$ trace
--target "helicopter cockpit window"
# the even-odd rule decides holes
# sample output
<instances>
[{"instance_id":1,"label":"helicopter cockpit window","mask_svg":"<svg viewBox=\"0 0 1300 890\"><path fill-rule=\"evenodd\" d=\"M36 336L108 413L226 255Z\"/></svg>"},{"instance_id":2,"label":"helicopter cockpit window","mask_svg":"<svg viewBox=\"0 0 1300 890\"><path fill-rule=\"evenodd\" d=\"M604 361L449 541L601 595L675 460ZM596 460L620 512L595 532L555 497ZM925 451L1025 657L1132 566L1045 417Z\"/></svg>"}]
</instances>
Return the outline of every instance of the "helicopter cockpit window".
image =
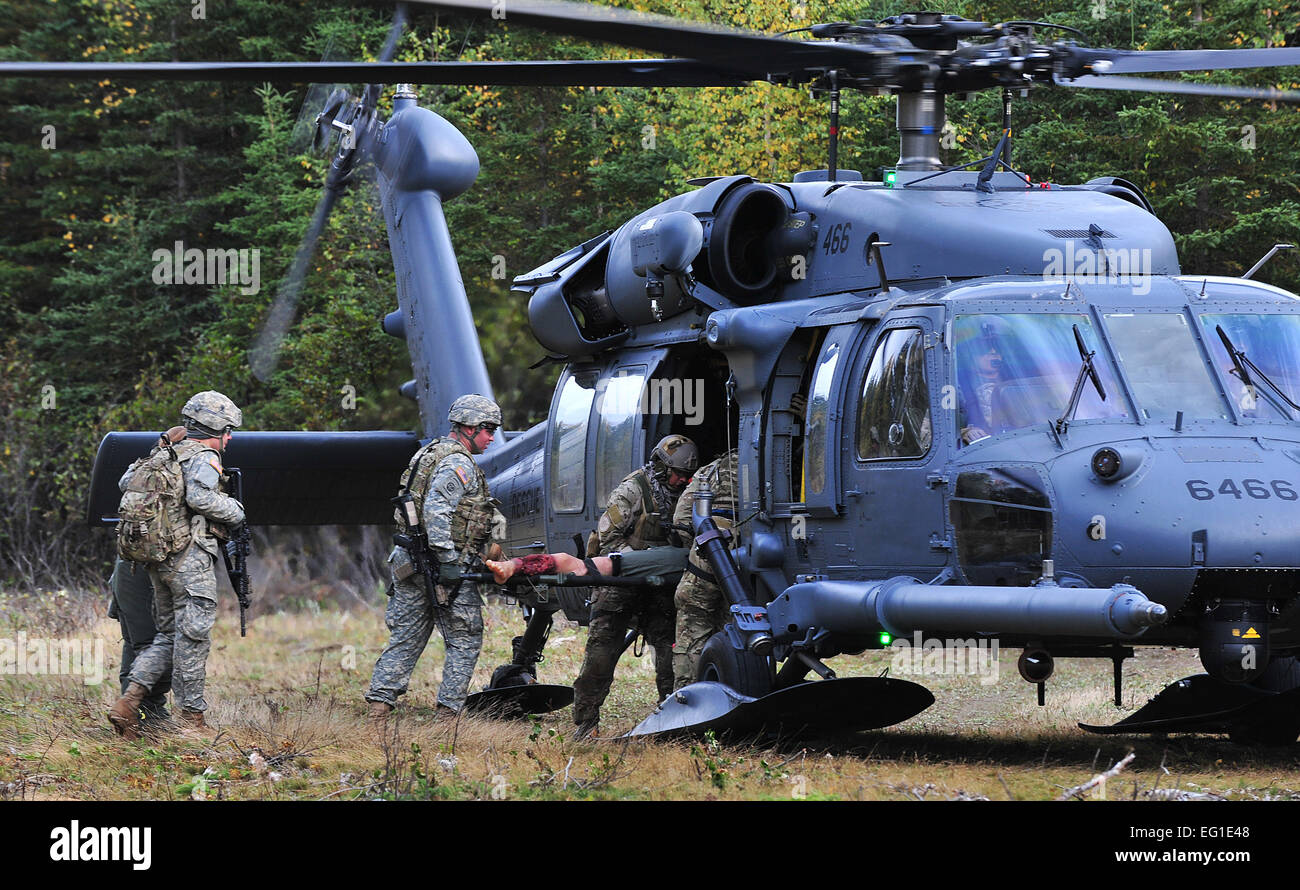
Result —
<instances>
[{"instance_id":1,"label":"helicopter cockpit window","mask_svg":"<svg viewBox=\"0 0 1300 890\"><path fill-rule=\"evenodd\" d=\"M1099 346L1099 337L1085 314L1040 314L962 315L954 319L953 330L957 388L959 447L997 434L1056 420L1067 407L1082 363L1072 329L1077 325L1087 348L1096 352L1094 363L1109 398L1103 402L1092 385L1085 385L1074 420L1126 417L1113 370Z\"/></svg>"},{"instance_id":2,"label":"helicopter cockpit window","mask_svg":"<svg viewBox=\"0 0 1300 890\"><path fill-rule=\"evenodd\" d=\"M1300 402L1300 316L1277 314L1207 314L1201 316L1203 338L1209 345L1213 362L1217 365L1243 417L1268 420L1292 420L1297 415L1267 381L1273 381L1291 401ZM1266 379L1256 379L1247 365L1247 373L1254 387L1247 388L1217 332L1221 326L1235 349L1241 352L1261 371Z\"/></svg>"},{"instance_id":3,"label":"helicopter cockpit window","mask_svg":"<svg viewBox=\"0 0 1300 890\"><path fill-rule=\"evenodd\" d=\"M621 369L613 376L602 381L596 449L596 486L597 504L606 503L611 492L633 468L634 444L646 375L644 366Z\"/></svg>"},{"instance_id":4,"label":"helicopter cockpit window","mask_svg":"<svg viewBox=\"0 0 1300 890\"><path fill-rule=\"evenodd\" d=\"M1173 419L1180 410L1189 418L1222 418L1227 416L1227 409L1213 385L1184 313L1111 313L1104 317L1118 357L1130 382L1139 411L1148 419Z\"/></svg>"},{"instance_id":5,"label":"helicopter cockpit window","mask_svg":"<svg viewBox=\"0 0 1300 890\"><path fill-rule=\"evenodd\" d=\"M817 366L812 385L808 407L805 455L805 482L808 493L821 494L825 489L827 477L826 454L827 450L826 431L830 401L831 386L841 351L840 343L831 343L826 349Z\"/></svg>"},{"instance_id":6,"label":"helicopter cockpit window","mask_svg":"<svg viewBox=\"0 0 1300 890\"><path fill-rule=\"evenodd\" d=\"M550 460L552 505L555 512L579 512L583 509L586 478L586 450L588 423L595 394L596 374L569 376L563 386L554 414L554 425Z\"/></svg>"},{"instance_id":7,"label":"helicopter cockpit window","mask_svg":"<svg viewBox=\"0 0 1300 890\"><path fill-rule=\"evenodd\" d=\"M890 330L877 345L865 378L858 409L857 428L857 449L859 457L865 460L918 458L930 450L932 434L923 332L912 327Z\"/></svg>"}]
</instances>

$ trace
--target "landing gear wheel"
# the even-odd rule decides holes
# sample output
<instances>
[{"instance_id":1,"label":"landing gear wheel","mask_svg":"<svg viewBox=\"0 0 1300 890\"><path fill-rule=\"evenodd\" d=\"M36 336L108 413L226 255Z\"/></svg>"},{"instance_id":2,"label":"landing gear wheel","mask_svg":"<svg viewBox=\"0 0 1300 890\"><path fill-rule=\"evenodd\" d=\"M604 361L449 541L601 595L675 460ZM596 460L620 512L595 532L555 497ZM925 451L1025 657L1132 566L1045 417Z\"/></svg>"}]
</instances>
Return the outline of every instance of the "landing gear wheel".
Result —
<instances>
[{"instance_id":1,"label":"landing gear wheel","mask_svg":"<svg viewBox=\"0 0 1300 890\"><path fill-rule=\"evenodd\" d=\"M1287 692L1300 686L1300 659L1295 656L1275 656L1253 684L1262 689L1273 692Z\"/></svg>"},{"instance_id":2,"label":"landing gear wheel","mask_svg":"<svg viewBox=\"0 0 1300 890\"><path fill-rule=\"evenodd\" d=\"M709 639L700 655L696 677L696 681L711 681L723 683L743 695L758 698L771 693L773 684L768 659L749 652L735 649L725 632L717 632Z\"/></svg>"},{"instance_id":3,"label":"landing gear wheel","mask_svg":"<svg viewBox=\"0 0 1300 890\"><path fill-rule=\"evenodd\" d=\"M1229 738L1236 744L1275 746L1286 746L1295 743L1300 735L1300 713L1294 708L1270 715L1268 719L1241 723L1232 727ZM1263 672L1251 685L1269 692L1284 693L1300 688L1300 659L1295 656L1275 656Z\"/></svg>"}]
</instances>

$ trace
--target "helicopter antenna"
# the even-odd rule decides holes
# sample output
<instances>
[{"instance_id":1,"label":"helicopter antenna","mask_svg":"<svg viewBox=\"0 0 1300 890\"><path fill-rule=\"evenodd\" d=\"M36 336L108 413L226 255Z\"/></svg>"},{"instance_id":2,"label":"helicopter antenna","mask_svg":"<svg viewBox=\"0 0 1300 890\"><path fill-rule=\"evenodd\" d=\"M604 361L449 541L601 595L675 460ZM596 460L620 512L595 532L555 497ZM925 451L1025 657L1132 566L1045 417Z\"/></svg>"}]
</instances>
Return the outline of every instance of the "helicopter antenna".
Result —
<instances>
[{"instance_id":1,"label":"helicopter antenna","mask_svg":"<svg viewBox=\"0 0 1300 890\"><path fill-rule=\"evenodd\" d=\"M838 144L840 95L839 82L839 72L833 68L829 73L830 85L830 111L829 132L828 171L827 182L836 182Z\"/></svg>"},{"instance_id":2,"label":"helicopter antenna","mask_svg":"<svg viewBox=\"0 0 1300 890\"><path fill-rule=\"evenodd\" d=\"M1013 92L1011 88L1005 86L1002 91L1003 109L1003 115L1002 128L1005 135L1005 144L1003 149L1002 158L1006 166L1010 167L1011 163L1012 144L1010 137L1012 130L1011 111Z\"/></svg>"},{"instance_id":3,"label":"helicopter antenna","mask_svg":"<svg viewBox=\"0 0 1300 890\"><path fill-rule=\"evenodd\" d=\"M1288 243L1277 243L1271 248L1269 252L1245 273L1241 278L1248 279L1253 278L1254 274L1274 256L1280 251L1295 249L1295 245Z\"/></svg>"},{"instance_id":4,"label":"helicopter antenna","mask_svg":"<svg viewBox=\"0 0 1300 890\"><path fill-rule=\"evenodd\" d=\"M734 394L737 383L734 372L729 369L729 375L724 387L726 398L726 433L727 455L731 455L734 447L732 441L731 413L733 405ZM744 492L739 490L738 468L733 466L728 468L732 471L732 484L736 489L735 515L733 517L733 524L737 525L741 506L744 499ZM729 464L733 459L738 460L738 454L734 458L728 457Z\"/></svg>"},{"instance_id":5,"label":"helicopter antenna","mask_svg":"<svg viewBox=\"0 0 1300 890\"><path fill-rule=\"evenodd\" d=\"M1003 130L999 141L993 153L988 157L984 166L977 178L976 187L979 191L992 193L994 190L990 183L995 171L1004 151L1009 151L1010 130L1008 128Z\"/></svg>"}]
</instances>

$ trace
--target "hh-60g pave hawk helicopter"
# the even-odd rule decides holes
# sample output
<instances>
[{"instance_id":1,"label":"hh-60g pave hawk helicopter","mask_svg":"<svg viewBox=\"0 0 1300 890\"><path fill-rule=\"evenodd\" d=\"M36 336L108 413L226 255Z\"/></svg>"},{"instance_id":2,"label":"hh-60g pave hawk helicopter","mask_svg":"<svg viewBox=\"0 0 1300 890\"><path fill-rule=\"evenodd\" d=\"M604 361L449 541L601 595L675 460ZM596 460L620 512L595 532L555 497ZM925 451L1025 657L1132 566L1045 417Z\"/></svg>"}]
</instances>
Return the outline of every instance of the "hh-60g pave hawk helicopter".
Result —
<instances>
[{"instance_id":1,"label":"hh-60g pave hawk helicopter","mask_svg":"<svg viewBox=\"0 0 1300 890\"><path fill-rule=\"evenodd\" d=\"M884 645L889 636L988 637L1024 649L1020 673L1042 690L1057 657L1112 658L1118 703L1122 664L1136 645L1197 647L1207 673L1179 681L1107 732L1227 731L1244 740L1292 743L1300 730L1300 297L1250 279L1183 275L1172 238L1136 185L1113 177L1073 186L1031 182L1010 165L1009 124L992 158L944 169L937 154L946 95L996 88L1010 92L1044 84L1296 100L1300 93L1135 78L1136 73L1300 65L1300 49L1141 52L1037 40L1042 23L987 24L929 12L813 26L806 41L582 5L506 1L510 22L671 55L669 59L582 62L67 65L8 63L0 74L23 76L570 85L739 86L756 79L822 88L831 100L829 167L774 184L739 175L709 179L515 280L539 344L564 364L548 419L479 458L507 515L513 553L568 549L594 526L608 492L668 432L692 434L706 457L739 447L738 500L745 545L732 553L715 541L706 553L732 604L730 624L707 645L696 682L669 699L634 732L805 723L867 729L908 719L934 700L921 686L892 678L836 678L826 659ZM401 307L383 325L408 343L415 376L403 389L420 404L424 439L439 432L450 400L465 392L491 393L441 205L471 186L479 165L469 141L401 85L388 121L378 120L376 86L357 100L336 94L317 124L343 133L312 233L360 159L377 164ZM391 485L422 436L397 432L293 433L241 433L228 458L244 468L250 519L264 524L389 522ZM838 168L835 138L841 89L887 90L897 96L901 158L881 183ZM555 611L585 619L584 589L557 577L527 594L532 616L515 649L514 673L534 672ZM110 433L97 454L91 521L112 517L119 471L152 442L153 433ZM681 415L640 413L636 395L658 382L704 379L704 416L728 421L687 428ZM302 273L299 263L268 326L271 353ZM445 0L427 5L492 15L493 0ZM694 505L697 530L711 530L708 497Z\"/></svg>"}]
</instances>

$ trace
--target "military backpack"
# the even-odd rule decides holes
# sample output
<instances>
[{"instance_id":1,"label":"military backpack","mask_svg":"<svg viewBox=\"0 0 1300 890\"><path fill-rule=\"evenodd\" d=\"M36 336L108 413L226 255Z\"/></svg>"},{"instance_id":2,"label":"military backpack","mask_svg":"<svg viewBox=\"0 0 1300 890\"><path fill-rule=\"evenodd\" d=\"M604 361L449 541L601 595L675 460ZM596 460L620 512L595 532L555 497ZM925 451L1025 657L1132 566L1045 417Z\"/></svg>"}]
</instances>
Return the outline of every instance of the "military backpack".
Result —
<instances>
[{"instance_id":1,"label":"military backpack","mask_svg":"<svg viewBox=\"0 0 1300 890\"><path fill-rule=\"evenodd\" d=\"M188 546L192 537L185 497L185 481L178 446L159 446L147 457L137 460L132 466L131 475L119 505L118 552L125 559L148 564L158 564Z\"/></svg>"}]
</instances>

